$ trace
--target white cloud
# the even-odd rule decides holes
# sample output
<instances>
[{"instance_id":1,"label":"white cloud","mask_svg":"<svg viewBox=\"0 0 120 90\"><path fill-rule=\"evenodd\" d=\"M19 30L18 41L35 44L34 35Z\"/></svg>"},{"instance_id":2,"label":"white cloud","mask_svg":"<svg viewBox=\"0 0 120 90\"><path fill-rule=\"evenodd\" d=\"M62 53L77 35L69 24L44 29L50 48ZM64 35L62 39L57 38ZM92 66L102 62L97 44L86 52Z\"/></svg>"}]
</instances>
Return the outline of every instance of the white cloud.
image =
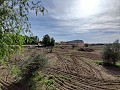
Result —
<instances>
[{"instance_id":1,"label":"white cloud","mask_svg":"<svg viewBox=\"0 0 120 90\"><path fill-rule=\"evenodd\" d=\"M87 6L89 7L83 5L82 8L84 7L84 9L81 9L81 2L82 1L83 4L85 4L85 2L83 1L90 1L90 0L49 0L50 1L45 0L43 3L48 11L48 13L43 17L37 17L31 16L31 23L33 24L33 28L32 28L35 32L37 34L36 32L39 32L43 34L48 33L56 37L57 40L61 39L65 39L64 38L69 40L71 36L76 36L72 38L78 38L78 39L83 37L86 41L93 42L109 42L114 41L114 39L120 38L120 0L97 0L98 7L95 9L92 10L94 11L93 13L91 9L94 8L92 7ZM87 3L91 3L89 5L96 4L92 2L87 2ZM79 34L82 34L80 38L79 35ZM42 29L44 31L38 31ZM87 10L91 10L87 12L86 12ZM92 0L92 1L96 1L94 0ZM89 4L86 4L87 5ZM84 16L85 15L87 16ZM34 23L35 22L37 23Z\"/></svg>"}]
</instances>

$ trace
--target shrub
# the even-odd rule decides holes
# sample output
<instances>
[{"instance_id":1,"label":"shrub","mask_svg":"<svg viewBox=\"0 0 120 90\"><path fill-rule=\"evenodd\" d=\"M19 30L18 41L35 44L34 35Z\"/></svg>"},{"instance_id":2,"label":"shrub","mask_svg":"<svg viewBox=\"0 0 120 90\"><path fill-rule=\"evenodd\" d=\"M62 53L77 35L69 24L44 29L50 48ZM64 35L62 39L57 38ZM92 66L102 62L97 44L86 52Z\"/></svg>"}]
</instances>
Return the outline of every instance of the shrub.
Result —
<instances>
[{"instance_id":1,"label":"shrub","mask_svg":"<svg viewBox=\"0 0 120 90\"><path fill-rule=\"evenodd\" d=\"M112 64L115 65L116 63L120 58L120 47L119 40L116 40L113 44L107 45L105 47L102 54L102 58L104 63Z\"/></svg>"},{"instance_id":2,"label":"shrub","mask_svg":"<svg viewBox=\"0 0 120 90\"><path fill-rule=\"evenodd\" d=\"M46 56L40 55L36 55L33 57L28 58L25 62L23 62L21 70L22 72L22 77L28 78L26 77L31 77L34 73L35 72L39 69L45 68L44 67L46 63L47 61L48 60L44 57Z\"/></svg>"}]
</instances>

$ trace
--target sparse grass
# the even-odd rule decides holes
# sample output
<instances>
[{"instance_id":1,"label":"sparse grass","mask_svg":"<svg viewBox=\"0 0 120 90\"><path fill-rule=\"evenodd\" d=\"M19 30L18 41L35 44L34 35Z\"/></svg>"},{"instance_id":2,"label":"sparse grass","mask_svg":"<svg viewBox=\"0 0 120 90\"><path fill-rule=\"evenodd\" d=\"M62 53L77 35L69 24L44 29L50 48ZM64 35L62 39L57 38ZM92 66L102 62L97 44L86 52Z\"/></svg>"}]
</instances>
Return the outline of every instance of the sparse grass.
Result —
<instances>
[{"instance_id":1,"label":"sparse grass","mask_svg":"<svg viewBox=\"0 0 120 90\"><path fill-rule=\"evenodd\" d=\"M119 67L120 67L120 63L116 63L116 66Z\"/></svg>"},{"instance_id":2,"label":"sparse grass","mask_svg":"<svg viewBox=\"0 0 120 90\"><path fill-rule=\"evenodd\" d=\"M56 86L54 85L50 85L52 86L47 86L46 90L56 90Z\"/></svg>"},{"instance_id":3,"label":"sparse grass","mask_svg":"<svg viewBox=\"0 0 120 90\"><path fill-rule=\"evenodd\" d=\"M20 74L21 74L21 72L19 68L15 65L13 65L10 71L11 75L14 75L12 76L16 77L16 81L18 81L22 78Z\"/></svg>"},{"instance_id":4,"label":"sparse grass","mask_svg":"<svg viewBox=\"0 0 120 90\"><path fill-rule=\"evenodd\" d=\"M99 61L101 60L97 61L99 60L95 61L96 64L99 65L103 65L103 61Z\"/></svg>"},{"instance_id":5,"label":"sparse grass","mask_svg":"<svg viewBox=\"0 0 120 90\"><path fill-rule=\"evenodd\" d=\"M23 61L20 65L19 64L17 68L17 66L13 66L11 70L11 74L15 76L16 77L16 81L12 84L24 85L25 83L27 88L28 86L30 90L38 90L37 88L40 84L42 85L44 81L44 77L40 77L42 76L39 74L38 75L38 70L41 70L45 67L47 60L45 57L45 56L38 54L39 55L33 54L32 56L25 61ZM43 82L40 82L41 81Z\"/></svg>"},{"instance_id":6,"label":"sparse grass","mask_svg":"<svg viewBox=\"0 0 120 90\"><path fill-rule=\"evenodd\" d=\"M37 73L35 74L34 75L31 79L29 83L29 86L31 86L31 90L39 90L39 86L42 86L43 84L44 78Z\"/></svg>"},{"instance_id":7,"label":"sparse grass","mask_svg":"<svg viewBox=\"0 0 120 90\"><path fill-rule=\"evenodd\" d=\"M49 75L45 78L44 83L46 87L46 90L56 90L56 86L55 86L53 78L55 77L51 75Z\"/></svg>"},{"instance_id":8,"label":"sparse grass","mask_svg":"<svg viewBox=\"0 0 120 90\"><path fill-rule=\"evenodd\" d=\"M46 86L50 86L54 84L53 81L54 80L46 80L45 83Z\"/></svg>"},{"instance_id":9,"label":"sparse grass","mask_svg":"<svg viewBox=\"0 0 120 90\"><path fill-rule=\"evenodd\" d=\"M32 85L31 90L56 90L56 87L54 83L53 76L51 75L46 75L42 73L38 73L40 74L36 73L34 76L34 77L31 78L30 86L31 85ZM45 89L42 89L43 88Z\"/></svg>"}]
</instances>

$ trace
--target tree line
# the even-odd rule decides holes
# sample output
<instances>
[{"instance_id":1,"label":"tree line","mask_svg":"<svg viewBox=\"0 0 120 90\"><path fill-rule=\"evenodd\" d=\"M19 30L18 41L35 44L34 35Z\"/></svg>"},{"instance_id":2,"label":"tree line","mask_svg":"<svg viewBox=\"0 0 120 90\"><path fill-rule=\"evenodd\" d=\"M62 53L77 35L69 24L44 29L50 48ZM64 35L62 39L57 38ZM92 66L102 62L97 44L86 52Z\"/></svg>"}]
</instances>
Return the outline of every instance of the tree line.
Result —
<instances>
[{"instance_id":1,"label":"tree line","mask_svg":"<svg viewBox=\"0 0 120 90\"><path fill-rule=\"evenodd\" d=\"M39 40L38 36L30 36L32 37L27 36L23 36L25 40L24 39L24 44L36 44L40 41Z\"/></svg>"},{"instance_id":2,"label":"tree line","mask_svg":"<svg viewBox=\"0 0 120 90\"><path fill-rule=\"evenodd\" d=\"M47 34L43 36L41 43L43 46L54 46L55 44L55 39L52 37L51 37ZM23 36L24 40L25 39L23 44L38 44L40 42L38 36L30 36L32 37L27 36Z\"/></svg>"}]
</instances>

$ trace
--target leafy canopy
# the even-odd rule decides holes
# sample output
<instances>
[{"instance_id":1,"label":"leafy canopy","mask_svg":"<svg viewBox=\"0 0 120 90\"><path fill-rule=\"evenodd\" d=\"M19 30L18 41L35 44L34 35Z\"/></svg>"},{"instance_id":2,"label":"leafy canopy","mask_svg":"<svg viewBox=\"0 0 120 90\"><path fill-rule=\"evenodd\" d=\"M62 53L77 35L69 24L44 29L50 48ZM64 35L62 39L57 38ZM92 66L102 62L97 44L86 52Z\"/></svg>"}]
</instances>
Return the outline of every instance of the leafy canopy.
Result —
<instances>
[{"instance_id":1,"label":"leafy canopy","mask_svg":"<svg viewBox=\"0 0 120 90\"><path fill-rule=\"evenodd\" d=\"M120 47L119 40L116 40L113 44L109 45L106 46L103 51L102 56L104 63L107 63L115 65L118 60L120 60Z\"/></svg>"},{"instance_id":2,"label":"leafy canopy","mask_svg":"<svg viewBox=\"0 0 120 90\"><path fill-rule=\"evenodd\" d=\"M8 56L9 56L17 51L21 49L22 45L23 44L25 39L21 36L21 34L25 34L26 32L30 32L31 25L30 24L28 20L29 20L28 17L30 10L36 11L35 12L37 16L38 11L39 12L41 12L44 16L44 12L46 9L41 5L41 1L31 0L0 0L0 62L2 62L6 60L7 60Z\"/></svg>"},{"instance_id":3,"label":"leafy canopy","mask_svg":"<svg viewBox=\"0 0 120 90\"><path fill-rule=\"evenodd\" d=\"M43 36L42 42L44 45L45 46L54 46L55 44L55 39L52 37L51 39L50 36L47 34Z\"/></svg>"},{"instance_id":4,"label":"leafy canopy","mask_svg":"<svg viewBox=\"0 0 120 90\"><path fill-rule=\"evenodd\" d=\"M53 46L55 45L55 39L52 37L50 41L50 45Z\"/></svg>"}]
</instances>

